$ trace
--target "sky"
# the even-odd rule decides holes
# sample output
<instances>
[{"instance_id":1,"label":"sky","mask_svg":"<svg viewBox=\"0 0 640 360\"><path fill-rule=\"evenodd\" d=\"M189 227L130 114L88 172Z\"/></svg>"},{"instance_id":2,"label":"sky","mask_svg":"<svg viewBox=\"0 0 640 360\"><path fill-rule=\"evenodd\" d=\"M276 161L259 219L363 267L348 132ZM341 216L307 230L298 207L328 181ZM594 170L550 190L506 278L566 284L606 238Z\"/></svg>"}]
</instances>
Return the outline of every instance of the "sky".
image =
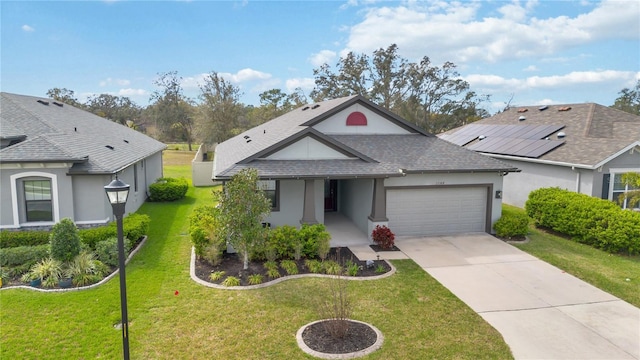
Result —
<instances>
[{"instance_id":1,"label":"sky","mask_svg":"<svg viewBox=\"0 0 640 360\"><path fill-rule=\"evenodd\" d=\"M243 104L259 106L259 93L274 88L289 94L300 87L307 96L314 86L313 70L326 63L334 68L339 59L350 51L371 56L375 50L397 43L400 56L414 63L428 56L434 66L442 66L446 61L456 63L458 75L470 84L471 90L491 97L482 107L493 114L509 103L514 106L593 102L611 106L623 88L633 88L640 77L640 0L595 1L387 1L365 0L323 1L0 1L0 91L44 97L50 88L72 89L82 103L90 96L104 93L128 97L140 106L147 106L159 73L178 71L186 95L197 100L202 77L214 71L240 89Z\"/></svg>"}]
</instances>

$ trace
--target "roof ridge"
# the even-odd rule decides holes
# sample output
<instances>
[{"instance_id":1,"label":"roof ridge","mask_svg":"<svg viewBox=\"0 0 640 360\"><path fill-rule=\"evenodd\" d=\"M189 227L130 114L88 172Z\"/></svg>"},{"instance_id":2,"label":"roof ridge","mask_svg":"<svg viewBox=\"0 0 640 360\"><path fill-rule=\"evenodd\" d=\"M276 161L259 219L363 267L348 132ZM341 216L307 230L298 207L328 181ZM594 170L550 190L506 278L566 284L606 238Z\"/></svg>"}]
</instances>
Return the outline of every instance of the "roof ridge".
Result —
<instances>
[{"instance_id":1,"label":"roof ridge","mask_svg":"<svg viewBox=\"0 0 640 360\"><path fill-rule=\"evenodd\" d=\"M26 95L14 94L3 92L2 95L4 95L4 99L9 101L21 110L29 114L45 125L52 131L48 134L58 134L62 133L58 128L52 125L52 124L33 112L28 108L23 106L19 103L13 100L9 95L22 96L28 98L35 99L34 101L38 102L38 100L46 99L53 101L53 99L37 97L33 96Z\"/></svg>"},{"instance_id":2,"label":"roof ridge","mask_svg":"<svg viewBox=\"0 0 640 360\"><path fill-rule=\"evenodd\" d=\"M595 111L595 103L590 103L589 109L587 113L587 121L584 132L584 136L586 137L590 137L590 133L593 125L593 119Z\"/></svg>"}]
</instances>

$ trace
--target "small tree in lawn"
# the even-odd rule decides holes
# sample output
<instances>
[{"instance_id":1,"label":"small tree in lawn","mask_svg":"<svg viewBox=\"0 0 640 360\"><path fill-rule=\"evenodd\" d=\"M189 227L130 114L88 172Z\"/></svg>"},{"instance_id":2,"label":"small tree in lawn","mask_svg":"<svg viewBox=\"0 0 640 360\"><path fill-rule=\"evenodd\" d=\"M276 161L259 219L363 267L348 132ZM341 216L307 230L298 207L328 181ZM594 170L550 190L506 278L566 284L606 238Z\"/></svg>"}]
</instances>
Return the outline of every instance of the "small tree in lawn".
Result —
<instances>
[{"instance_id":1,"label":"small tree in lawn","mask_svg":"<svg viewBox=\"0 0 640 360\"><path fill-rule=\"evenodd\" d=\"M231 181L226 183L223 190L213 194L219 205L222 226L221 233L240 254L243 258L244 270L248 270L249 256L254 247L262 243L265 230L261 223L270 212L271 202L257 186L258 174L256 169L244 169L232 177Z\"/></svg>"}]
</instances>

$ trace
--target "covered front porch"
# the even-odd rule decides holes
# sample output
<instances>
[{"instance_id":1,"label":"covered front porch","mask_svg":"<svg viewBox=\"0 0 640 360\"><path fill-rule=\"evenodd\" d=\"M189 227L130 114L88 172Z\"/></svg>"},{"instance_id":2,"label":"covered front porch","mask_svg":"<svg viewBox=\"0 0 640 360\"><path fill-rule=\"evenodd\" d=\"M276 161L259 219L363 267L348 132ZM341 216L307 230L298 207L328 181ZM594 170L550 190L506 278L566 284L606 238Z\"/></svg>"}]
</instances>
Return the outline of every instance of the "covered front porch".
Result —
<instances>
[{"instance_id":1,"label":"covered front porch","mask_svg":"<svg viewBox=\"0 0 640 360\"><path fill-rule=\"evenodd\" d=\"M367 246L372 244L367 235L361 230L348 218L344 214L337 212L325 212L324 217L324 224L327 230L331 235L331 247L344 247L359 246L363 245Z\"/></svg>"}]
</instances>

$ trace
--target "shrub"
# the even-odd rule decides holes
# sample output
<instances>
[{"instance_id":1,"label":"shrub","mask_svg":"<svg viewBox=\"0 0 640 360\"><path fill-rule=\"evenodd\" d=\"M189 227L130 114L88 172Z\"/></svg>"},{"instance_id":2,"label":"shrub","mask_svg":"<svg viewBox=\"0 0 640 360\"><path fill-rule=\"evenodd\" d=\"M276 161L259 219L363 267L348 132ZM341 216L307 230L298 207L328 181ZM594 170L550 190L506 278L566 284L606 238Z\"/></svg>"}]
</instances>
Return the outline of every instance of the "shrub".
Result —
<instances>
[{"instance_id":1,"label":"shrub","mask_svg":"<svg viewBox=\"0 0 640 360\"><path fill-rule=\"evenodd\" d=\"M294 275L299 273L297 265L295 261L291 260L282 260L280 263L280 267L285 270L288 275Z\"/></svg>"},{"instance_id":2,"label":"shrub","mask_svg":"<svg viewBox=\"0 0 640 360\"><path fill-rule=\"evenodd\" d=\"M323 262L323 266L326 274L333 275L338 275L342 274L343 270L341 265L336 261L332 260L328 260Z\"/></svg>"},{"instance_id":3,"label":"shrub","mask_svg":"<svg viewBox=\"0 0 640 360\"><path fill-rule=\"evenodd\" d=\"M386 226L377 225L372 232L371 236L374 243L378 245L383 249L389 249L393 248L394 244L395 236L391 230Z\"/></svg>"},{"instance_id":4,"label":"shrub","mask_svg":"<svg viewBox=\"0 0 640 360\"><path fill-rule=\"evenodd\" d=\"M228 276L222 283L222 285L228 287L239 286L240 284L240 280L236 277L232 276Z\"/></svg>"},{"instance_id":5,"label":"shrub","mask_svg":"<svg viewBox=\"0 0 640 360\"><path fill-rule=\"evenodd\" d=\"M496 235L501 238L505 238L510 239L516 237L524 236L528 233L529 219L527 215L523 213L508 213L506 214L502 214L502 217L493 225L496 231Z\"/></svg>"},{"instance_id":6,"label":"shrub","mask_svg":"<svg viewBox=\"0 0 640 360\"><path fill-rule=\"evenodd\" d=\"M359 265L356 263L350 260L346 260L348 261L345 264L345 271L347 275L352 276L357 276L358 272L360 269Z\"/></svg>"},{"instance_id":7,"label":"shrub","mask_svg":"<svg viewBox=\"0 0 640 360\"><path fill-rule=\"evenodd\" d=\"M220 263L224 249L226 245L226 239L219 235L221 225L219 221L219 210L215 207L211 205L200 206L194 209L190 217L190 225L189 229L191 240L194 246L194 250L197 257L203 258L215 266Z\"/></svg>"},{"instance_id":8,"label":"shrub","mask_svg":"<svg viewBox=\"0 0 640 360\"><path fill-rule=\"evenodd\" d=\"M78 234L78 230L74 222L70 218L65 218L53 226L50 236L51 252L51 256L55 259L63 263L72 261L80 252L80 238Z\"/></svg>"},{"instance_id":9,"label":"shrub","mask_svg":"<svg viewBox=\"0 0 640 360\"><path fill-rule=\"evenodd\" d=\"M96 246L96 252L98 260L99 260L105 264L114 267L118 267L119 263L118 240L115 236L106 240L99 242ZM124 240L125 253L125 257L128 257L129 253L129 241L126 237Z\"/></svg>"},{"instance_id":10,"label":"shrub","mask_svg":"<svg viewBox=\"0 0 640 360\"><path fill-rule=\"evenodd\" d=\"M153 202L159 202L174 201L185 197L189 185L186 179L182 178L177 179L175 178L164 177L156 180L157 181L149 186L149 200Z\"/></svg>"},{"instance_id":11,"label":"shrub","mask_svg":"<svg viewBox=\"0 0 640 360\"><path fill-rule=\"evenodd\" d=\"M271 279L275 279L281 277L281 275L278 269L276 268L268 268L267 271L267 276Z\"/></svg>"},{"instance_id":12,"label":"shrub","mask_svg":"<svg viewBox=\"0 0 640 360\"><path fill-rule=\"evenodd\" d=\"M253 274L248 276L248 283L251 285L257 285L262 283L263 281L263 275L259 274Z\"/></svg>"},{"instance_id":13,"label":"shrub","mask_svg":"<svg viewBox=\"0 0 640 360\"><path fill-rule=\"evenodd\" d=\"M265 247L265 253L268 258L269 252L276 253L274 254L276 258L285 259L290 259L294 258L296 250L296 244L299 244L298 235L298 229L293 226L288 225L284 225L272 229L269 231ZM275 260L274 258L269 260Z\"/></svg>"},{"instance_id":14,"label":"shrub","mask_svg":"<svg viewBox=\"0 0 640 360\"><path fill-rule=\"evenodd\" d=\"M556 188L543 188L531 192L525 206L526 212L534 221L537 226L545 227L566 235L576 241L590 245L612 253L622 253L633 255L640 253L640 213L627 210L623 210L614 203L607 200L594 198L590 196Z\"/></svg>"},{"instance_id":15,"label":"shrub","mask_svg":"<svg viewBox=\"0 0 640 360\"><path fill-rule=\"evenodd\" d=\"M387 271L384 265L380 264L379 263L376 267L375 272L378 273L385 273Z\"/></svg>"},{"instance_id":16,"label":"shrub","mask_svg":"<svg viewBox=\"0 0 640 360\"><path fill-rule=\"evenodd\" d=\"M321 224L315 224L311 225L307 224L303 224L299 231L299 236L302 243L302 254L309 259L319 255L319 249L325 249L327 243L330 243L331 235L326 229L325 225Z\"/></svg>"},{"instance_id":17,"label":"shrub","mask_svg":"<svg viewBox=\"0 0 640 360\"><path fill-rule=\"evenodd\" d=\"M100 261L95 258L93 253L85 251L76 256L72 262L68 264L68 266L64 273L67 278L71 278L74 285L79 286L86 286L100 281L108 271L107 267Z\"/></svg>"},{"instance_id":18,"label":"shrub","mask_svg":"<svg viewBox=\"0 0 640 360\"><path fill-rule=\"evenodd\" d=\"M211 273L209 278L213 281L217 281L221 279L227 273L224 271L216 271Z\"/></svg>"},{"instance_id":19,"label":"shrub","mask_svg":"<svg viewBox=\"0 0 640 360\"><path fill-rule=\"evenodd\" d=\"M22 278L23 281L28 282L32 280L40 279L44 287L55 287L62 275L62 263L54 258L46 258L32 266L28 273L25 274Z\"/></svg>"},{"instance_id":20,"label":"shrub","mask_svg":"<svg viewBox=\"0 0 640 360\"><path fill-rule=\"evenodd\" d=\"M0 267L12 267L24 265L28 268L45 258L49 257L50 245L46 244L45 245L31 246L23 246L0 249Z\"/></svg>"},{"instance_id":21,"label":"shrub","mask_svg":"<svg viewBox=\"0 0 640 360\"><path fill-rule=\"evenodd\" d=\"M97 243L108 239L113 237L117 237L117 231L116 227L108 226L103 226L99 227L79 230L79 235L83 244L89 248L95 251Z\"/></svg>"},{"instance_id":22,"label":"shrub","mask_svg":"<svg viewBox=\"0 0 640 360\"><path fill-rule=\"evenodd\" d=\"M35 246L49 244L49 231L0 231L0 248L7 248L23 246Z\"/></svg>"},{"instance_id":23,"label":"shrub","mask_svg":"<svg viewBox=\"0 0 640 360\"><path fill-rule=\"evenodd\" d=\"M309 270L312 273L321 273L323 270L323 263L317 260L313 259L309 259L305 260L305 265Z\"/></svg>"}]
</instances>

